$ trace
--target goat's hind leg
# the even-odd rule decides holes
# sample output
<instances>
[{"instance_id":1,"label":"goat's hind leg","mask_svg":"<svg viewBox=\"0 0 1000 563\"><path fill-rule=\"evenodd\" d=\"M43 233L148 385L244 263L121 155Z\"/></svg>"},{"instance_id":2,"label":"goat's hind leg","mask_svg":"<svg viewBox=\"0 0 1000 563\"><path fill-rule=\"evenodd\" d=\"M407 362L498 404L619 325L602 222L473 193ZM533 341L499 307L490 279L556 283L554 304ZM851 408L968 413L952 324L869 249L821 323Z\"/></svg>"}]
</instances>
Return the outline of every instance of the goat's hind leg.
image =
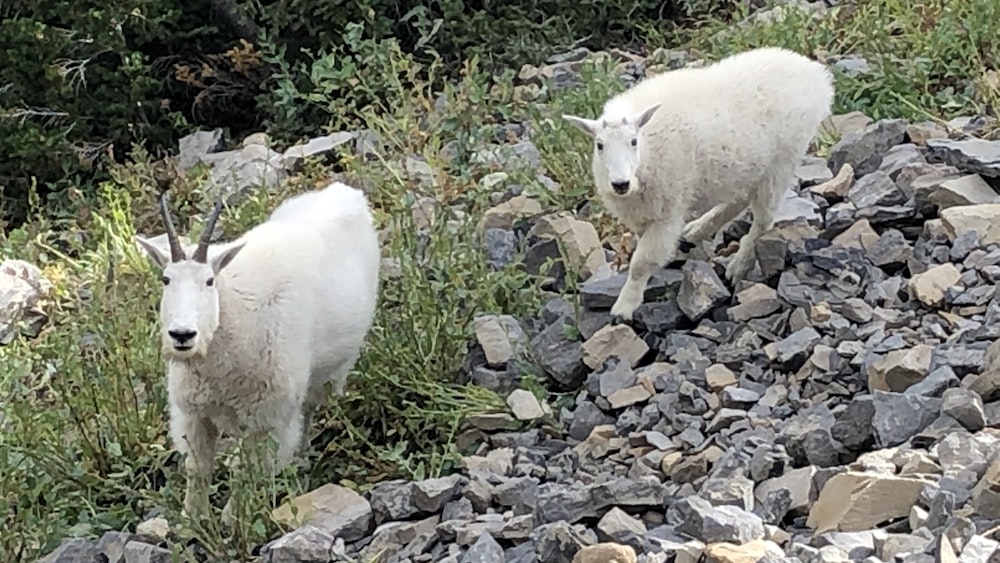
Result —
<instances>
[{"instance_id":1,"label":"goat's hind leg","mask_svg":"<svg viewBox=\"0 0 1000 563\"><path fill-rule=\"evenodd\" d=\"M732 257L726 268L726 276L729 281L734 284L746 276L752 268L756 256L755 245L760 236L771 229L774 225L777 208L785 191L777 188L787 184L792 175L794 168L789 168L786 174L777 174L768 179L752 191L749 203L752 215L750 230L739 240L739 249Z\"/></svg>"},{"instance_id":2,"label":"goat's hind leg","mask_svg":"<svg viewBox=\"0 0 1000 563\"><path fill-rule=\"evenodd\" d=\"M738 216L746 207L746 202L736 200L716 205L699 217L687 223L684 228L681 235L684 241L695 244L714 235L723 227Z\"/></svg>"},{"instance_id":3,"label":"goat's hind leg","mask_svg":"<svg viewBox=\"0 0 1000 563\"><path fill-rule=\"evenodd\" d=\"M353 355L331 367L322 367L315 370L312 374L309 389L303 405L302 437L300 441L300 451L304 452L308 447L311 441L310 436L315 411L323 404L325 397L325 384L330 381L333 395L338 396L344 396L347 376L361 354L359 349Z\"/></svg>"}]
</instances>

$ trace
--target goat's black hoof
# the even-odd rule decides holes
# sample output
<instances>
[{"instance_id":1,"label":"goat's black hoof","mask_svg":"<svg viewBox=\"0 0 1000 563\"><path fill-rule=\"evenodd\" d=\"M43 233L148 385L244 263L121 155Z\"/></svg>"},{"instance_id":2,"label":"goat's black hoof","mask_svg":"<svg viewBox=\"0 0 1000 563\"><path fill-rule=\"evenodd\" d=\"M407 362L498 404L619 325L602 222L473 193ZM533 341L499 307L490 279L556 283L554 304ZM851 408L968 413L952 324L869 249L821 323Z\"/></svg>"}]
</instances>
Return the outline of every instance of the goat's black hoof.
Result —
<instances>
[{"instance_id":1,"label":"goat's black hoof","mask_svg":"<svg viewBox=\"0 0 1000 563\"><path fill-rule=\"evenodd\" d=\"M624 317L620 315L612 315L611 320L611 325L614 326L625 324L627 325L631 323L631 319Z\"/></svg>"}]
</instances>

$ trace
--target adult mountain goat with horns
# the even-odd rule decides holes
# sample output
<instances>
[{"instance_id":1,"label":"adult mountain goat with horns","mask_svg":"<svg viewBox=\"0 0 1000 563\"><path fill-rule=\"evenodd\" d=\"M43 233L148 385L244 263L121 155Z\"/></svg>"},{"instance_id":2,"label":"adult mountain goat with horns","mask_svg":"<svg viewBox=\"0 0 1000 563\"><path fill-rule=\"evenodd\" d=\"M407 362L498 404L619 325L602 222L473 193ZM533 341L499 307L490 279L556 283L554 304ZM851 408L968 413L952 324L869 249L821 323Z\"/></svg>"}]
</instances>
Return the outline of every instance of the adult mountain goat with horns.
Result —
<instances>
[{"instance_id":1,"label":"adult mountain goat with horns","mask_svg":"<svg viewBox=\"0 0 1000 563\"><path fill-rule=\"evenodd\" d=\"M327 380L340 395L373 323L379 279L380 248L365 194L337 181L322 190L298 195L282 203L268 219L229 244L209 245L209 240L223 204L217 203L195 248L184 247L179 240L163 195L160 200L169 250L139 236L135 239L162 270L163 291L159 309L162 347L167 366L170 438L185 458L187 485L184 507L190 517L208 508L208 491L220 433L248 433L258 440L270 435L279 445L270 469L278 471L290 464L309 428L312 414ZM231 498L224 511L224 522L231 518Z\"/></svg>"},{"instance_id":2,"label":"adult mountain goat with horns","mask_svg":"<svg viewBox=\"0 0 1000 563\"><path fill-rule=\"evenodd\" d=\"M710 236L749 207L753 223L726 268L726 276L734 283L745 276L753 266L755 241L773 226L775 210L792 180L795 168L830 111L834 94L833 77L824 65L782 48L761 48L732 55L706 67L675 70L645 79L605 103L601 117L590 119L569 115L562 116L593 138L592 172L596 190L606 208L640 238L630 262L627 280L610 313L621 320L631 318L655 269L672 262L681 236L693 243Z\"/></svg>"}]
</instances>

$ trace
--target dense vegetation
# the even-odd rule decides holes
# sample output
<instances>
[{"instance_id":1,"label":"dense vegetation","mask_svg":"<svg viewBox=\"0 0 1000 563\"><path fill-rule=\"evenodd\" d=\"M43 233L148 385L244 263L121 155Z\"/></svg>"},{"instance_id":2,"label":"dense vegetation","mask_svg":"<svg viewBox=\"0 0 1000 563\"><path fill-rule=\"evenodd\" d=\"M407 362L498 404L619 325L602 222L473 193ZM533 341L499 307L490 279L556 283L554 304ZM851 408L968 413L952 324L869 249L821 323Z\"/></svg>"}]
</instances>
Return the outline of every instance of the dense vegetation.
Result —
<instances>
[{"instance_id":1,"label":"dense vegetation","mask_svg":"<svg viewBox=\"0 0 1000 563\"><path fill-rule=\"evenodd\" d=\"M64 208L71 190L107 178L107 165L123 161L132 143L139 143L155 154L175 147L178 137L199 126L224 127L235 136L267 126L273 133L294 137L354 121L343 108L379 101L378 91L351 88L351 78L383 76L375 55L387 51L390 42L423 63L440 58L447 71L441 77L454 77L465 60L477 56L489 69L518 63L577 44L598 48L613 45L641 45L654 29L729 6L724 2L631 0L619 3L591 1L566 5L557 0L506 3L446 1L434 3L369 0L358 2L326 2L318 0L123 0L114 2L45 0L0 5L0 103L0 151L9 156L0 166L0 185L6 198L2 219L18 222L24 218L29 191L52 194L56 208ZM343 96L347 99L332 108L328 102Z\"/></svg>"},{"instance_id":2,"label":"dense vegetation","mask_svg":"<svg viewBox=\"0 0 1000 563\"><path fill-rule=\"evenodd\" d=\"M367 161L344 155L337 166L379 188L372 196L399 274L385 282L376 330L351 382L351 394L318 416L313 445L321 453L308 472L290 471L276 482L252 472L221 479L220 494L232 489L246 499L269 501L331 480L360 486L388 476L427 477L450 471L458 458L462 417L501 406L495 394L457 380L475 312L532 313L541 293L516 267L493 272L484 265L478 219L490 206L492 189L479 181L494 169L469 157L496 136L496 123L530 121L546 172L564 187L555 193L544 188L530 169L508 169L509 178L552 209L576 209L589 194L588 142L557 118L560 113L591 114L621 83L610 61L583 66L586 87L549 92L537 101L519 95L514 78L519 65L574 46L688 49L708 59L753 46L777 43L834 63L842 55L862 56L869 65L859 73L838 72L837 112L859 109L873 117L947 118L957 115L994 114L1000 100L1000 37L994 32L1000 5L993 0L867 0L850 7L817 13L790 11L785 19L731 24L748 16L742 11L707 12L717 2L651 2L538 2L513 4L441 2L423 8L373 0L356 3L287 0L250 3L241 14L227 1L124 0L108 3L47 0L20 9L0 4L0 77L0 183L8 227L0 246L0 258L21 258L39 265L54 284L48 328L34 340L20 339L0 349L0 547L5 560L26 561L53 548L63 536L132 527L156 507L178 524L183 476L165 435L164 388L155 332L155 274L131 242L132 233L160 229L152 203L160 176L155 161L183 135L199 127L224 126L235 143L246 132L266 130L281 143L343 128L366 127L386 140L381 160ZM196 537L217 558L242 558L277 531L263 502L253 502L231 533L192 524L177 539ZM316 160L274 194L261 192L223 215L227 234L235 236L265 216L286 194L311 188L329 175L328 165ZM188 211L208 207L203 173L168 180L175 204ZM425 232L419 232L409 206L423 195L465 209L462 221L443 205ZM426 187L400 175L392 162L406 155L421 155L439 175ZM603 236L617 226L597 214Z\"/></svg>"}]
</instances>

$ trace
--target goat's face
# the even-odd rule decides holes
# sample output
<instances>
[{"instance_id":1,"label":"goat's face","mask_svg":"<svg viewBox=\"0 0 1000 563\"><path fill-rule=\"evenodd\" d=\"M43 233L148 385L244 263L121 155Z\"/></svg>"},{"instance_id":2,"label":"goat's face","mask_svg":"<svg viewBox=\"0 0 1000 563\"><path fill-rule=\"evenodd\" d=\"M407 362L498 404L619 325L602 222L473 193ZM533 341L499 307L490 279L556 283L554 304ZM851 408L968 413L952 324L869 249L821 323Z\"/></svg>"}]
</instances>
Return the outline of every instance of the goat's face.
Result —
<instances>
[{"instance_id":1,"label":"goat's face","mask_svg":"<svg viewBox=\"0 0 1000 563\"><path fill-rule=\"evenodd\" d=\"M565 114L563 118L578 127L592 137L594 142L593 159L592 164L597 181L605 181L608 185L598 185L598 190L618 196L625 196L639 189L635 177L640 164L641 130L648 122L658 108L657 104L634 116L626 116L615 119L602 118L593 120Z\"/></svg>"},{"instance_id":2,"label":"goat's face","mask_svg":"<svg viewBox=\"0 0 1000 563\"><path fill-rule=\"evenodd\" d=\"M167 264L162 273L163 290L160 305L160 316L164 354L178 359L204 354L219 324L219 294L216 282L217 269L210 264L200 263L189 259Z\"/></svg>"},{"instance_id":3,"label":"goat's face","mask_svg":"<svg viewBox=\"0 0 1000 563\"><path fill-rule=\"evenodd\" d=\"M193 251L181 247L163 202L163 207L167 224L167 234L170 245L169 251L142 237L135 237L140 246L161 269L163 290L160 302L160 323L162 347L165 356L179 360L204 355L219 325L220 313L219 285L216 278L244 246L243 242L233 243L209 250L208 240L221 206L217 206L216 210L206 225L206 233Z\"/></svg>"}]
</instances>

